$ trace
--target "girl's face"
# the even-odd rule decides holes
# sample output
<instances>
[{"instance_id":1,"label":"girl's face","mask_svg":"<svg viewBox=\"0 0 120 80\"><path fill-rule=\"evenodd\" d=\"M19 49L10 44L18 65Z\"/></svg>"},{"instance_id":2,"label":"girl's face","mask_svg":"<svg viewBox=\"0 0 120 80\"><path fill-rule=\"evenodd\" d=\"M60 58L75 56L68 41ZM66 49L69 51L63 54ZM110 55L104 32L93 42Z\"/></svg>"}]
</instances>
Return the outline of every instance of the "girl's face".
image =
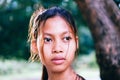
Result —
<instances>
[{"instance_id":1,"label":"girl's face","mask_svg":"<svg viewBox=\"0 0 120 80\"><path fill-rule=\"evenodd\" d=\"M71 66L72 61L73 61L75 56L75 52L77 48L78 42L78 37L74 35L74 33L69 24L62 18L58 16L54 16L56 17L50 18L47 20L42 28L42 37L43 43L41 47L41 34L38 35L37 42L37 49L42 62L46 67L48 71L56 72L60 72L65 70L66 69Z\"/></svg>"}]
</instances>

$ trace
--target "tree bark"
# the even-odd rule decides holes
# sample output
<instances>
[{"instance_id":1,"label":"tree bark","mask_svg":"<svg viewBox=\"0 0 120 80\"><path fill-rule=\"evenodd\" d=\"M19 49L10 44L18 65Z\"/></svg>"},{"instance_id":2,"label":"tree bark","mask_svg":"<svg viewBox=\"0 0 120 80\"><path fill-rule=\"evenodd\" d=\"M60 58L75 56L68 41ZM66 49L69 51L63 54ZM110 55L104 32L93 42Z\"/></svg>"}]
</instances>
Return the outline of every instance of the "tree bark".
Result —
<instances>
[{"instance_id":1,"label":"tree bark","mask_svg":"<svg viewBox=\"0 0 120 80\"><path fill-rule=\"evenodd\" d=\"M116 4L115 4L113 0L75 0L78 5L79 8L83 16L87 22L93 37L95 43L96 53L97 62L99 66L100 70L100 74L101 80L120 80L120 11Z\"/></svg>"}]
</instances>

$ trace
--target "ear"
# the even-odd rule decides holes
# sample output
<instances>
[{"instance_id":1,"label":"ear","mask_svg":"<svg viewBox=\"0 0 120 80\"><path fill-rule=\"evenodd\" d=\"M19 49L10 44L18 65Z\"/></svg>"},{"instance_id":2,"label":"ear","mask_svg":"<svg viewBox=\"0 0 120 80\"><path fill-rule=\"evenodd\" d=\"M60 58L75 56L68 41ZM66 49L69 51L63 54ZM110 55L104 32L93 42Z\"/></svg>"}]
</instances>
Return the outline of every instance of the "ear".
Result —
<instances>
[{"instance_id":1,"label":"ear","mask_svg":"<svg viewBox=\"0 0 120 80\"><path fill-rule=\"evenodd\" d=\"M31 45L31 49L32 53L36 53L37 54L38 53L37 42L36 40L32 40L31 43L30 47Z\"/></svg>"},{"instance_id":2,"label":"ear","mask_svg":"<svg viewBox=\"0 0 120 80\"><path fill-rule=\"evenodd\" d=\"M79 39L77 35L76 37L76 44L77 50L79 47Z\"/></svg>"}]
</instances>

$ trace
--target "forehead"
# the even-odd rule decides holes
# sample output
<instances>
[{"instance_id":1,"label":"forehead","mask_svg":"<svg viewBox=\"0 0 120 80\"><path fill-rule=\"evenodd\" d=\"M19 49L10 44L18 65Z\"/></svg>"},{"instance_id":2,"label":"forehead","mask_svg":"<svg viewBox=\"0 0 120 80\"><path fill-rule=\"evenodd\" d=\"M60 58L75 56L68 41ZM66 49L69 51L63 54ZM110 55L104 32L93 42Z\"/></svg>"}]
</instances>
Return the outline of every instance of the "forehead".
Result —
<instances>
[{"instance_id":1,"label":"forehead","mask_svg":"<svg viewBox=\"0 0 120 80\"><path fill-rule=\"evenodd\" d=\"M51 32L55 33L64 32L66 31L73 32L73 31L70 24L63 18L59 16L57 16L47 19L43 26L43 32Z\"/></svg>"}]
</instances>

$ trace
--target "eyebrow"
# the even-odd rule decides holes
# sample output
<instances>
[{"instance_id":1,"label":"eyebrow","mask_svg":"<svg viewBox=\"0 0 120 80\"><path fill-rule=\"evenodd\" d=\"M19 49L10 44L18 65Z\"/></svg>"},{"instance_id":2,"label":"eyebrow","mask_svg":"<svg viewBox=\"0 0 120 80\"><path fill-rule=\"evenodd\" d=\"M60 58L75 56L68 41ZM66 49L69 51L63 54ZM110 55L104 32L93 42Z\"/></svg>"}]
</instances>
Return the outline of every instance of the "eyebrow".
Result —
<instances>
[{"instance_id":1,"label":"eyebrow","mask_svg":"<svg viewBox=\"0 0 120 80\"><path fill-rule=\"evenodd\" d=\"M64 31L66 32L62 32L61 35L68 34L66 33L73 34L73 32L69 31ZM46 32L42 34L52 36L52 33L48 33Z\"/></svg>"}]
</instances>

